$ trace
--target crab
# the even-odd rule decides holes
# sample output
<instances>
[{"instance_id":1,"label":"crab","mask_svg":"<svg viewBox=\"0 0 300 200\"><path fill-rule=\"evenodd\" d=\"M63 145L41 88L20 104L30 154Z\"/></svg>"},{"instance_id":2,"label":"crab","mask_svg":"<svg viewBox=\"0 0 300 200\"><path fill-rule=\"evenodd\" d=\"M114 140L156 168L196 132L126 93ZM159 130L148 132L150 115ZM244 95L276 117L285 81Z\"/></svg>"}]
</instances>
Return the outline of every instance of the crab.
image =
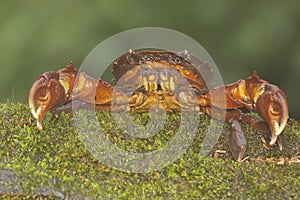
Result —
<instances>
[{"instance_id":1,"label":"crab","mask_svg":"<svg viewBox=\"0 0 300 200\"><path fill-rule=\"evenodd\" d=\"M278 87L260 78L255 71L250 77L245 80L241 79L234 83L213 88L213 71L208 63L190 54L186 51L178 53L167 51L154 51L150 50L138 51L130 51L121 56L113 63L112 72L115 78L116 85L114 86L100 78L95 79L84 72L78 72L72 62L63 69L42 74L34 82L29 93L29 106L32 114L37 122L37 128L42 130L42 119L49 110L70 104L70 102L75 101L94 106L98 110L146 112L154 106L159 110L164 110L168 112L179 112L185 109L204 113L212 117L212 109L216 110L216 116L223 116L228 124L232 127L229 142L229 148L235 160L242 161L245 154L247 142L239 121L244 121L258 131L270 133L271 137L270 143L271 147L277 142L282 151L282 142L280 136L288 122L288 105L285 93ZM250 115L249 111L257 112L260 118ZM225 99L225 103L221 101L223 95Z\"/></svg>"}]
</instances>

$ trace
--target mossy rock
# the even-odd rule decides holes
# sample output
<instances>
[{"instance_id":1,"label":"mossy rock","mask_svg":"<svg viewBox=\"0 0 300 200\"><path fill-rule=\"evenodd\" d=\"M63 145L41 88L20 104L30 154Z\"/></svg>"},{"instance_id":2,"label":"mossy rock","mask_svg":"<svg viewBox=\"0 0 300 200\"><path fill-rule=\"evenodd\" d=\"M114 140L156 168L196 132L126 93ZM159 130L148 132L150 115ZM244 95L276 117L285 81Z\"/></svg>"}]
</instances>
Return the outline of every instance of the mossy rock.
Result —
<instances>
[{"instance_id":1,"label":"mossy rock","mask_svg":"<svg viewBox=\"0 0 300 200\"><path fill-rule=\"evenodd\" d=\"M84 143L84 138L80 137L74 125L73 117L69 114L63 114L57 119L52 113L48 113L43 122L44 129L39 131L31 114L28 107L21 103L7 102L0 105L0 193L2 198L30 199L34 198L57 199L130 199L218 199L231 198L240 199L244 198L263 199L300 199L300 165L299 161L300 149L300 130L298 121L290 119L283 135L283 152L276 146L270 148L264 140L268 141L268 137L256 132L246 124L242 124L248 140L247 159L241 163L235 162L228 151L229 126L225 125L223 133L218 142L206 157L201 157L199 153L210 120L207 116L200 114L200 122L196 124L197 130L187 151L172 163L158 170L145 173L130 173L111 168L95 158ZM97 119L107 134L109 140L123 149L134 152L146 152L163 148L166 143L174 137L174 133L178 130L180 119L180 114L168 114L164 127L158 134L152 137L139 139L133 138L124 132L114 123L114 119L110 111L96 114ZM148 123L149 116L146 112L142 114L132 114L135 123L144 125Z\"/></svg>"}]
</instances>

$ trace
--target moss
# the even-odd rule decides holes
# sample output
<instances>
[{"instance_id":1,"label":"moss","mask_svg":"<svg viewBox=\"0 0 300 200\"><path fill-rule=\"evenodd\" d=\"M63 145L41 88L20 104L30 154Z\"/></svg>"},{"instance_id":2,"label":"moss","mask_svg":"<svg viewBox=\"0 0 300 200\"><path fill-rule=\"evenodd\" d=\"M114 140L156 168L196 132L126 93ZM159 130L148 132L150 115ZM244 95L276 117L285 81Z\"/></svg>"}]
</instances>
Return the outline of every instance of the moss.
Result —
<instances>
[{"instance_id":1,"label":"moss","mask_svg":"<svg viewBox=\"0 0 300 200\"><path fill-rule=\"evenodd\" d=\"M10 180L18 180L17 188L6 179L0 177L0 184L4 198L51 198L55 199L66 198L83 198L96 199L100 197L123 199L133 198L150 199L163 199L167 198L184 199L196 199L201 198L205 199L244 198L265 199L269 198L288 199L298 199L300 195L300 164L296 162L289 162L295 156L299 156L300 136L299 123L291 118L283 135L283 152L279 151L278 147L270 147L261 140L268 140L267 136L254 132L252 128L243 124L249 144L247 154L251 158L242 163L235 162L227 152L228 126L225 124L225 130L218 143L207 157L201 158L199 154L209 119L206 115L200 115L199 129L189 149L173 163L157 171L145 173L127 173L108 167L93 157L79 137L71 115L63 114L57 119L51 113L47 114L43 122L44 131L38 130L27 106L21 103L8 102L0 104L0 171L14 172ZM121 131L119 127L115 125L113 117L110 112L97 113L97 118L107 133L107 137L121 148L136 152L142 152L160 149L172 138L178 129L180 115L176 114L167 115L167 120L162 130L156 135L147 139L134 139ZM146 124L150 118L147 114L132 114L136 123ZM226 150L224 154L219 154L220 150ZM285 158L284 164L280 158Z\"/></svg>"}]
</instances>

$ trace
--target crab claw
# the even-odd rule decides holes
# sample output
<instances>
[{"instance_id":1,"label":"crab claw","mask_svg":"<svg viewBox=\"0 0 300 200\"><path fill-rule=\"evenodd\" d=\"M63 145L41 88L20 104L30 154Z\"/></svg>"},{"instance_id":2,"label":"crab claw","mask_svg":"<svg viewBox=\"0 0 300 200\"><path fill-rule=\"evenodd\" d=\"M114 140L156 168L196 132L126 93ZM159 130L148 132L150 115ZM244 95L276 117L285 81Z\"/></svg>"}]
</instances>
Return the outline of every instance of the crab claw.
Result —
<instances>
[{"instance_id":1,"label":"crab claw","mask_svg":"<svg viewBox=\"0 0 300 200\"><path fill-rule=\"evenodd\" d=\"M288 119L288 106L287 99L285 94L280 88L275 85L270 84L266 84L264 90L263 94L257 99L256 105L256 109L258 113L268 124L271 131L271 138L270 145L274 145L277 140L278 136L281 134L285 127L287 123ZM282 148L282 144L279 143L279 146L281 150Z\"/></svg>"},{"instance_id":2,"label":"crab claw","mask_svg":"<svg viewBox=\"0 0 300 200\"><path fill-rule=\"evenodd\" d=\"M47 111L64 103L66 100L65 90L63 86L60 84L59 79L59 74L56 72L47 72L38 77L32 86L29 93L29 105L31 112L36 120L37 120L37 126L39 130L42 130L42 127L41 122L43 118ZM37 110L36 108L37 105Z\"/></svg>"}]
</instances>

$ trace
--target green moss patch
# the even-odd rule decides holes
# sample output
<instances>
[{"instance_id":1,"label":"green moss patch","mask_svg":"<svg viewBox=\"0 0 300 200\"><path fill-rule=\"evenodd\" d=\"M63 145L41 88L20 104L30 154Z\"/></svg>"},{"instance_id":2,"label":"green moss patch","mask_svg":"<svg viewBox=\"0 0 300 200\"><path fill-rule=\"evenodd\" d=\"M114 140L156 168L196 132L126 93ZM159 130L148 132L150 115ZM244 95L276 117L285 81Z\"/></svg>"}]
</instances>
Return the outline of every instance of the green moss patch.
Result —
<instances>
[{"instance_id":1,"label":"green moss patch","mask_svg":"<svg viewBox=\"0 0 300 200\"><path fill-rule=\"evenodd\" d=\"M31 115L28 106L21 103L8 102L0 104L0 192L3 198L48 198L53 199L76 198L96 199L100 198L117 199L167 199L205 199L244 198L265 199L275 198L282 199L300 199L300 166L299 161L300 149L300 136L299 123L291 118L283 134L283 152L276 146L268 147L268 136L256 132L250 127L244 124L243 125L248 141L248 149L246 155L250 157L244 162L240 163L233 161L228 149L229 126L225 125L224 131L218 142L206 158L198 155L210 120L207 116L200 114L200 123L192 124L198 127L193 140L187 151L171 164L157 171L145 173L129 173L120 171L107 166L93 156L84 143L84 137L79 136L74 124L73 117L68 114L62 114L59 118L55 118L52 113L47 114L43 122L44 130L39 131L36 126L35 121ZM110 111L96 114L97 119L105 131L108 139L121 148L133 152L147 152L162 149L175 135L178 130L180 118L180 114L169 114L161 131L153 137L136 139L123 132L121 128L116 125ZM146 125L149 119L149 114L132 114L135 123ZM94 126L86 118L88 126Z\"/></svg>"}]
</instances>

